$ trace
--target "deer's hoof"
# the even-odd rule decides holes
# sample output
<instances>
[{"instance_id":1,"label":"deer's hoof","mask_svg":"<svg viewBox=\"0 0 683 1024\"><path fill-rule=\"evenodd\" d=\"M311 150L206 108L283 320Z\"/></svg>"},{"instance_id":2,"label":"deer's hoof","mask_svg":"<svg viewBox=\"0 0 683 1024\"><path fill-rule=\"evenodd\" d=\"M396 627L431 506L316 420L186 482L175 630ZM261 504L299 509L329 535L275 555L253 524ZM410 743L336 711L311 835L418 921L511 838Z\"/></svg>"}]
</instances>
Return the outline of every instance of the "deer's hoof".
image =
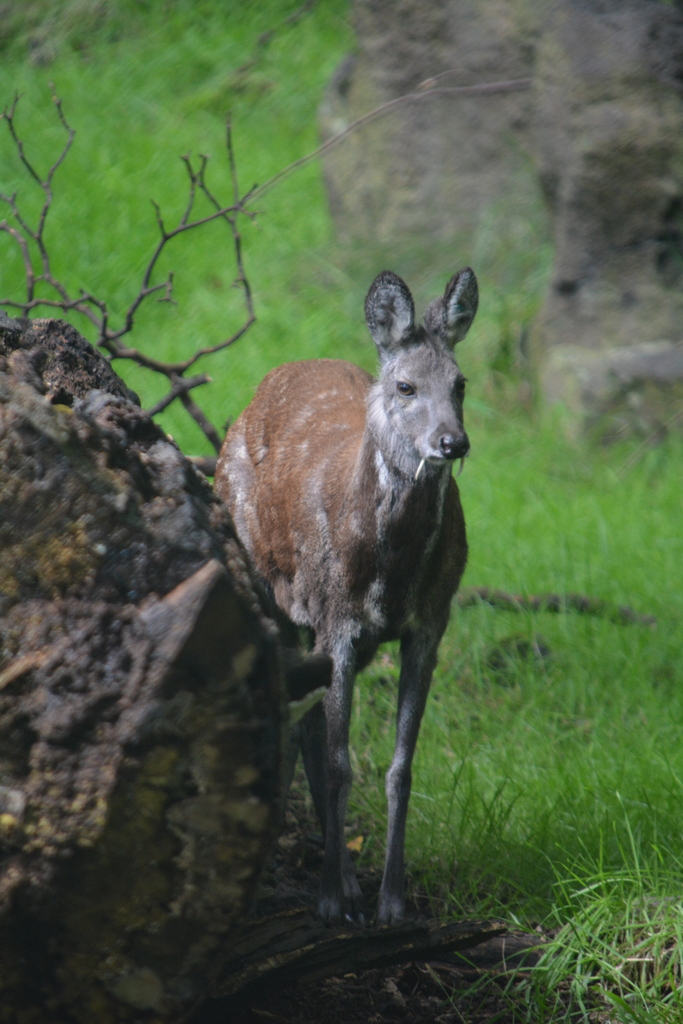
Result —
<instances>
[{"instance_id":1,"label":"deer's hoof","mask_svg":"<svg viewBox=\"0 0 683 1024\"><path fill-rule=\"evenodd\" d=\"M336 896L321 895L318 902L317 911L318 915L325 925L330 926L337 926L341 924L343 919L341 900Z\"/></svg>"},{"instance_id":2,"label":"deer's hoof","mask_svg":"<svg viewBox=\"0 0 683 1024\"><path fill-rule=\"evenodd\" d=\"M341 898L335 894L322 894L319 899L317 909L318 915L325 924L330 927L349 924L362 928L365 924L365 920L361 898Z\"/></svg>"},{"instance_id":3,"label":"deer's hoof","mask_svg":"<svg viewBox=\"0 0 683 1024\"><path fill-rule=\"evenodd\" d=\"M380 894L376 923L379 926L400 924L405 918L405 907L403 898L394 896L390 897L385 897Z\"/></svg>"}]
</instances>

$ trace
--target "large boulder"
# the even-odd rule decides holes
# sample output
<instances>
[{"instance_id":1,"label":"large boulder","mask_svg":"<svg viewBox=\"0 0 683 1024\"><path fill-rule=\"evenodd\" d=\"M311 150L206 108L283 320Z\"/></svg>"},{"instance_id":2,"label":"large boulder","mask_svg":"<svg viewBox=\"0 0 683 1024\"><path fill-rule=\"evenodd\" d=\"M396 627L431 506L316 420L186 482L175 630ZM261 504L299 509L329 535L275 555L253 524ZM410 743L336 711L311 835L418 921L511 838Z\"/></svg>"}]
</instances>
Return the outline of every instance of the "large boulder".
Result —
<instances>
[{"instance_id":1,"label":"large boulder","mask_svg":"<svg viewBox=\"0 0 683 1024\"><path fill-rule=\"evenodd\" d=\"M456 238L466 247L481 218L502 203L501 215L512 212L505 201L514 190L516 210L537 193L537 187L527 158L520 149L518 138L526 135L530 113L530 93L523 91L466 97L432 97L400 107L352 135L326 155L324 169L332 213L340 236L393 244L408 239L427 248L435 241ZM464 84L522 78L531 74L535 17L522 4L513 10L501 0L435 0L427 5L416 0L354 0L353 15L359 42L358 53L346 59L333 77L321 107L322 135L327 139L375 107L410 92L426 80L451 72L433 83L448 88Z\"/></svg>"},{"instance_id":2,"label":"large boulder","mask_svg":"<svg viewBox=\"0 0 683 1024\"><path fill-rule=\"evenodd\" d=\"M535 147L540 177L552 215L555 259L550 286L533 334L545 394L579 412L602 431L616 436L631 428L648 431L670 418L683 391L683 15L669 6L649 0L602 0L590 3L562 2L555 4L537 51L535 94Z\"/></svg>"},{"instance_id":3,"label":"large boulder","mask_svg":"<svg viewBox=\"0 0 683 1024\"><path fill-rule=\"evenodd\" d=\"M641 0L439 0L427 5L416 0L354 0L353 10L360 48L336 72L321 107L322 135L328 139L358 117L432 79L436 87L534 77L532 89L505 94L428 98L398 107L354 133L326 154L324 167L332 213L340 236L421 253L424 260L440 241L491 264L505 287L524 288L526 281L515 268L530 265L528 248L544 237L546 205L556 256L542 309L532 329L530 346L545 398L565 403L581 421L612 437L632 429L649 432L671 421L682 393L680 345L683 341L683 4ZM523 337L526 324L514 328Z\"/></svg>"},{"instance_id":4,"label":"large boulder","mask_svg":"<svg viewBox=\"0 0 683 1024\"><path fill-rule=\"evenodd\" d=\"M282 816L287 735L286 693L277 637L228 514L208 483L149 416L103 358L64 321L15 321L0 316L0 925L0 1022L36 1024L47 1020L92 1023L177 1019L208 994L226 951L225 940L245 915Z\"/></svg>"}]
</instances>

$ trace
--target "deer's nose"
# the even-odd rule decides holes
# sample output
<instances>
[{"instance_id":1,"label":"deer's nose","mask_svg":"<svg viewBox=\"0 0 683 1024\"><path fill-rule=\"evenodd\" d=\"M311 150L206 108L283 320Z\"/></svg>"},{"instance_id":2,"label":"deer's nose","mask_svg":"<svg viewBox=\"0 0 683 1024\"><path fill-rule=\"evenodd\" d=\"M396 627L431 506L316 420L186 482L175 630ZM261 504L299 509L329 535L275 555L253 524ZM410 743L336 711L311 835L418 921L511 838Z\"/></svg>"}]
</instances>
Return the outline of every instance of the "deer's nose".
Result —
<instances>
[{"instance_id":1,"label":"deer's nose","mask_svg":"<svg viewBox=\"0 0 683 1024\"><path fill-rule=\"evenodd\" d=\"M443 434L439 440L439 448L443 455L448 459L464 458L469 451L470 445L466 434L456 437L450 434Z\"/></svg>"}]
</instances>

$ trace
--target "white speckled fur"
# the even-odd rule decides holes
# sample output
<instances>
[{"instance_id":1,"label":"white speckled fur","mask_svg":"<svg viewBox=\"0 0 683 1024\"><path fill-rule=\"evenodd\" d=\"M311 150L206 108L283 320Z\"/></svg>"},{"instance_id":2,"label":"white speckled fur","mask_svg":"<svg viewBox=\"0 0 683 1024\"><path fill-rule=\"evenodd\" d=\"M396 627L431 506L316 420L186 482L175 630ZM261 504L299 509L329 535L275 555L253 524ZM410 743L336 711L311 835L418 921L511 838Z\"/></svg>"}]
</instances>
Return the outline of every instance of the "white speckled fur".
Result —
<instances>
[{"instance_id":1,"label":"white speckled fur","mask_svg":"<svg viewBox=\"0 0 683 1024\"><path fill-rule=\"evenodd\" d=\"M215 486L230 508L239 535L280 608L295 624L313 629L316 650L328 654L333 662L333 681L323 703L311 709L299 723L304 765L326 839L318 913L330 924L363 919L361 893L345 843L344 822L352 776L348 748L352 693L356 674L385 639L400 639L401 657L395 752L386 780L389 816L386 859L378 910L378 923L398 922L404 914L404 836L410 789L411 763L439 643L466 559L465 527L456 485L451 476L453 460L466 454L469 445L463 424L464 379L453 356L453 347L465 334L478 308L476 278L468 268L450 280L443 295L429 306L423 326L415 326L413 300L404 282L388 271L376 277L365 301L366 320L378 350L382 369L377 380L342 360L316 360L277 368L265 379L248 408L229 431L219 459Z\"/></svg>"}]
</instances>

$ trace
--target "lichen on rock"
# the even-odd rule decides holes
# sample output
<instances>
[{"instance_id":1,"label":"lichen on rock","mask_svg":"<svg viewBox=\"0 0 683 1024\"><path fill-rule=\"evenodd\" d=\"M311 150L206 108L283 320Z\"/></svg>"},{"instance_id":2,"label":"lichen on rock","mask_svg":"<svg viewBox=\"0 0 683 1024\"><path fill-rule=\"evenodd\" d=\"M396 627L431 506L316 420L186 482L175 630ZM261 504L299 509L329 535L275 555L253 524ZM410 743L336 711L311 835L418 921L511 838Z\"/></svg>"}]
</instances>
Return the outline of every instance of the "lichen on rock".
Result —
<instances>
[{"instance_id":1,"label":"lichen on rock","mask_svg":"<svg viewBox=\"0 0 683 1024\"><path fill-rule=\"evenodd\" d=\"M206 994L225 939L251 898L282 812L287 700L276 634L227 512L199 473L148 415L102 357L68 325L58 321L13 321L0 317L0 963L0 1021L42 1021L46 1006L57 1020L87 1022L173 1020Z\"/></svg>"}]
</instances>

